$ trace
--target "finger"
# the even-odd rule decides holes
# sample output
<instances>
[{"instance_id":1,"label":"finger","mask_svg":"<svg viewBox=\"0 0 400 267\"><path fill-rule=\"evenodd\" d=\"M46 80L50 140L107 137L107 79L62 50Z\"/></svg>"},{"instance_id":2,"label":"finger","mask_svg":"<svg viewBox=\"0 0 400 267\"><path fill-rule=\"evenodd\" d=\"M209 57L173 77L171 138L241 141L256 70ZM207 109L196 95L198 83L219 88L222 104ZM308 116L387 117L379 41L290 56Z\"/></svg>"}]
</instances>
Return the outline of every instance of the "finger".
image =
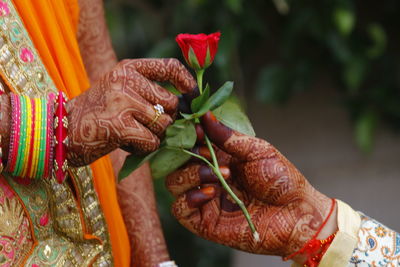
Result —
<instances>
[{"instance_id":1,"label":"finger","mask_svg":"<svg viewBox=\"0 0 400 267\"><path fill-rule=\"evenodd\" d=\"M230 166L232 156L228 154L222 150L217 147L213 145L213 148L218 162L220 166ZM209 161L212 161L212 159L210 151L207 146L203 145L199 146L195 146L192 150L192 152L205 158ZM200 160L196 158L192 160L195 161L200 161Z\"/></svg>"},{"instance_id":2,"label":"finger","mask_svg":"<svg viewBox=\"0 0 400 267\"><path fill-rule=\"evenodd\" d=\"M204 140L205 134L203 129L201 125L200 124L196 124L195 127L197 139L196 137L196 143L199 144L204 144Z\"/></svg>"},{"instance_id":3,"label":"finger","mask_svg":"<svg viewBox=\"0 0 400 267\"><path fill-rule=\"evenodd\" d=\"M201 119L202 124L205 131L210 140L223 150L238 159L242 161L246 161L255 160L259 159L264 158L270 154L272 148L269 143L261 139L243 134L233 130L219 122L216 118L211 112L207 112Z\"/></svg>"},{"instance_id":4,"label":"finger","mask_svg":"<svg viewBox=\"0 0 400 267\"><path fill-rule=\"evenodd\" d=\"M175 114L178 104L178 98L173 94L167 90L156 83L151 81L140 74L133 70L131 75L127 75L126 80L126 88L130 88L138 93L151 104L158 104L162 105L165 111L170 114Z\"/></svg>"},{"instance_id":5,"label":"finger","mask_svg":"<svg viewBox=\"0 0 400 267\"><path fill-rule=\"evenodd\" d=\"M121 145L127 150L135 154L146 154L156 150L159 146L160 142L159 138L146 127L139 122L132 118L131 113L127 112L121 116L120 120L123 126L123 130L121 132L121 138L122 140Z\"/></svg>"},{"instance_id":6,"label":"finger","mask_svg":"<svg viewBox=\"0 0 400 267\"><path fill-rule=\"evenodd\" d=\"M217 177L209 166L197 164L193 164L178 170L167 176L166 181L166 186L170 193L176 197L182 194L187 191L203 184L218 183L219 181ZM231 174L229 168L225 166L222 166L219 168L222 175L225 179L229 179Z\"/></svg>"},{"instance_id":7,"label":"finger","mask_svg":"<svg viewBox=\"0 0 400 267\"><path fill-rule=\"evenodd\" d=\"M168 81L172 84L182 93L188 93L192 92L197 85L194 79L188 70L184 66L180 61L174 58L167 59L139 59L129 60L128 62L134 66L137 71L145 77L151 80L162 82Z\"/></svg>"},{"instance_id":8,"label":"finger","mask_svg":"<svg viewBox=\"0 0 400 267\"><path fill-rule=\"evenodd\" d=\"M238 204L232 200L232 199L228 193L225 190L221 192L220 201L220 203L221 209L227 212L233 212L239 210L240 210L240 208Z\"/></svg>"},{"instance_id":9,"label":"finger","mask_svg":"<svg viewBox=\"0 0 400 267\"><path fill-rule=\"evenodd\" d=\"M173 121L171 117L167 114L163 113L158 116L156 111L154 105L150 103L142 97L136 92L131 92L129 94L132 98L133 103L130 108L125 109L132 114L134 118L144 125L148 128L159 137L163 134L166 129Z\"/></svg>"},{"instance_id":10,"label":"finger","mask_svg":"<svg viewBox=\"0 0 400 267\"><path fill-rule=\"evenodd\" d=\"M210 186L199 189L192 190L180 196L174 203L172 207L172 212L175 217L179 220L187 217L198 211L198 208L215 197L217 192L214 186Z\"/></svg>"}]
</instances>

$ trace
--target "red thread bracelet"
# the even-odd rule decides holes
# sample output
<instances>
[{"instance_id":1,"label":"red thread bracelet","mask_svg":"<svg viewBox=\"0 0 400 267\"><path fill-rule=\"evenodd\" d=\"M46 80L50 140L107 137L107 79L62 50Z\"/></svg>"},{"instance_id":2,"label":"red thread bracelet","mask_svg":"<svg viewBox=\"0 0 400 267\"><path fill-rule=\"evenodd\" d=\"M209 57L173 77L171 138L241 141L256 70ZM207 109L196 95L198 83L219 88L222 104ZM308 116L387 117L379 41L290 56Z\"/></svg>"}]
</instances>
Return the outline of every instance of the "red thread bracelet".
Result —
<instances>
[{"instance_id":1,"label":"red thread bracelet","mask_svg":"<svg viewBox=\"0 0 400 267\"><path fill-rule=\"evenodd\" d=\"M306 267L317 267L322 257L329 247L333 240L336 234L336 232L327 238L323 240L317 240L316 238L324 227L333 213L335 206L336 201L333 198L331 208L328 215L318 230L310 240L306 242L306 243L301 249L286 257L282 260L286 261L300 254L304 254L308 257L303 266Z\"/></svg>"}]
</instances>

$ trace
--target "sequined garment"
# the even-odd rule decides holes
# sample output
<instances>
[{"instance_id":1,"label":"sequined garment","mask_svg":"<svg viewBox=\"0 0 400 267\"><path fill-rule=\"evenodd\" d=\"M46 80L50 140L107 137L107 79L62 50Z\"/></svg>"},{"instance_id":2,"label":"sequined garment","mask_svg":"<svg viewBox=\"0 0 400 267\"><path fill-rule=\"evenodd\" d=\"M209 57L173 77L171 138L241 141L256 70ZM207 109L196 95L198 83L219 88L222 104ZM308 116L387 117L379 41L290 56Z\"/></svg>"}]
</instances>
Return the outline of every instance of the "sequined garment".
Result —
<instances>
[{"instance_id":1,"label":"sequined garment","mask_svg":"<svg viewBox=\"0 0 400 267\"><path fill-rule=\"evenodd\" d=\"M361 214L361 226L358 235L358 243L349 262L349 267L367 267L400 266L400 234L386 227L375 220Z\"/></svg>"},{"instance_id":2,"label":"sequined garment","mask_svg":"<svg viewBox=\"0 0 400 267\"><path fill-rule=\"evenodd\" d=\"M113 262L110 241L105 220L93 184L92 175L89 167L75 169L69 169L69 180L60 185L54 179L30 181L15 178L3 173L0 180L0 266L19 266L23 265L31 267L58 266L112 266ZM46 70L18 14L10 0L0 0L0 74L3 79L15 93L25 94L31 97L38 97L57 90Z\"/></svg>"}]
</instances>

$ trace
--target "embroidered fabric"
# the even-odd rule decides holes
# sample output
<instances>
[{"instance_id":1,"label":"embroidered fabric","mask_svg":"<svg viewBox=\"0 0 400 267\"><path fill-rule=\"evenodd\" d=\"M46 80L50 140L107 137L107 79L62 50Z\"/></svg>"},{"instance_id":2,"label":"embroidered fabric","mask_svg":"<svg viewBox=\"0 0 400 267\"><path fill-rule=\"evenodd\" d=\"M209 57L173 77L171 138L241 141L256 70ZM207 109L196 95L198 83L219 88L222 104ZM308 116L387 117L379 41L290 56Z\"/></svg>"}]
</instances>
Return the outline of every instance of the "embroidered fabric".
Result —
<instances>
[{"instance_id":1,"label":"embroidered fabric","mask_svg":"<svg viewBox=\"0 0 400 267\"><path fill-rule=\"evenodd\" d=\"M361 226L358 235L358 243L349 262L348 267L364 267L393 266L400 266L400 234L390 229L384 225L360 213L361 217Z\"/></svg>"}]
</instances>

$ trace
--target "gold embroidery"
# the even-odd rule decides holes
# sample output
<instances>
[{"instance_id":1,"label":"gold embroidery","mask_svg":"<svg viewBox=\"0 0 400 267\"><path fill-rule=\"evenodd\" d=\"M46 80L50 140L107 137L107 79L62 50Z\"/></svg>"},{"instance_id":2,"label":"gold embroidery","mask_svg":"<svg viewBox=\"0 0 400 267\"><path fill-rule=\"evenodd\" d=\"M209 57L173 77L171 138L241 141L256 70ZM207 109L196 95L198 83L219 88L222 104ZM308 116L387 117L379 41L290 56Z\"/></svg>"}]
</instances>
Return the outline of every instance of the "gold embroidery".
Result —
<instances>
[{"instance_id":1,"label":"gold embroidery","mask_svg":"<svg viewBox=\"0 0 400 267\"><path fill-rule=\"evenodd\" d=\"M22 224L22 221L24 217L24 212L22 207L16 198L8 199L10 198L5 198L3 205L0 205L0 235L3 235L10 236L17 231L18 227Z\"/></svg>"},{"instance_id":2,"label":"gold embroidery","mask_svg":"<svg viewBox=\"0 0 400 267\"><path fill-rule=\"evenodd\" d=\"M28 256L28 254L33 246L33 242L29 226L29 221L21 203L19 201L16 195L10 191L6 194L4 190L10 190L6 184L2 181L0 181L1 185L0 186L0 263L3 267L4 264L12 266L20 266ZM0 179L2 179L1 175Z\"/></svg>"}]
</instances>

